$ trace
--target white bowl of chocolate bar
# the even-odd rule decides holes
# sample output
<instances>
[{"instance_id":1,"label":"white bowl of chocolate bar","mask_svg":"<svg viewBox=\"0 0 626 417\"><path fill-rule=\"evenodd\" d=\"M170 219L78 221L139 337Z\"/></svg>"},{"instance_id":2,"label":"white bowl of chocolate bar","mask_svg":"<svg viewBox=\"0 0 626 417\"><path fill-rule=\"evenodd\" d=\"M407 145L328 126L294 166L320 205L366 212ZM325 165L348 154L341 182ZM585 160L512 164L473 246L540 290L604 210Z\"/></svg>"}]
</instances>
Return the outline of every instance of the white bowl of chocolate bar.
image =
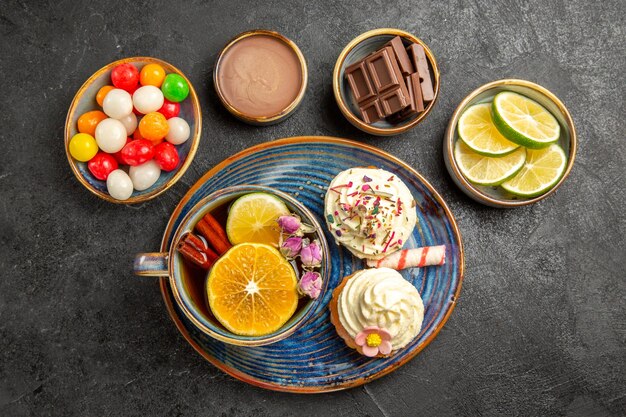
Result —
<instances>
[{"instance_id":1,"label":"white bowl of chocolate bar","mask_svg":"<svg viewBox=\"0 0 626 417\"><path fill-rule=\"evenodd\" d=\"M384 28L368 31L358 36L349 43L340 54L335 65L333 76L333 90L338 106L349 122L359 129L370 134L382 136L390 136L405 132L416 126L430 113L438 97L440 85L440 74L435 57L423 41L410 33L398 29Z\"/></svg>"}]
</instances>

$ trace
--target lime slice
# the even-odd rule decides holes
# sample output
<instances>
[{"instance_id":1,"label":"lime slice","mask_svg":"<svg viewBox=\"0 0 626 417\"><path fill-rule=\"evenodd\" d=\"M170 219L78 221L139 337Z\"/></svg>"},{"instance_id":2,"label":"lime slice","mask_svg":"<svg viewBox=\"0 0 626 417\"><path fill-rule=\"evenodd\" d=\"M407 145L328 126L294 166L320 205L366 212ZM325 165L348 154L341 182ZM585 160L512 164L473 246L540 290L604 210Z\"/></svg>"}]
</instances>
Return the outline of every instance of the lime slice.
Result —
<instances>
[{"instance_id":1,"label":"lime slice","mask_svg":"<svg viewBox=\"0 0 626 417\"><path fill-rule=\"evenodd\" d=\"M508 155L496 158L484 156L476 153L469 148L463 141L459 140L455 146L454 157L461 172L470 182L480 185L498 185L515 175L523 167L526 157L526 148L520 147Z\"/></svg>"},{"instance_id":2,"label":"lime slice","mask_svg":"<svg viewBox=\"0 0 626 417\"><path fill-rule=\"evenodd\" d=\"M534 197L544 193L553 187L561 179L567 163L567 158L561 147L553 144L546 148L538 150L528 150L526 161L523 168L512 178L502 184L502 188L514 195L526 197Z\"/></svg>"},{"instance_id":3,"label":"lime slice","mask_svg":"<svg viewBox=\"0 0 626 417\"><path fill-rule=\"evenodd\" d=\"M500 132L509 140L523 146L533 149L539 149L544 148L557 141L560 135L560 127L554 116L546 109L538 103L522 95L511 92L501 92L495 96L492 107L493 121Z\"/></svg>"},{"instance_id":4,"label":"lime slice","mask_svg":"<svg viewBox=\"0 0 626 417\"><path fill-rule=\"evenodd\" d=\"M280 231L277 221L280 216L284 215L288 215L290 211L282 200L272 195L264 193L252 193L243 196L236 200L232 205L230 209L226 224L226 230L229 240L233 245L241 243L258 243L267 244L278 246Z\"/></svg>"},{"instance_id":5,"label":"lime slice","mask_svg":"<svg viewBox=\"0 0 626 417\"><path fill-rule=\"evenodd\" d=\"M512 152L520 146L510 141L503 136L494 125L491 115L491 103L483 103L469 107L461 116L458 123L458 134L468 147L477 153L487 156L502 156Z\"/></svg>"}]
</instances>

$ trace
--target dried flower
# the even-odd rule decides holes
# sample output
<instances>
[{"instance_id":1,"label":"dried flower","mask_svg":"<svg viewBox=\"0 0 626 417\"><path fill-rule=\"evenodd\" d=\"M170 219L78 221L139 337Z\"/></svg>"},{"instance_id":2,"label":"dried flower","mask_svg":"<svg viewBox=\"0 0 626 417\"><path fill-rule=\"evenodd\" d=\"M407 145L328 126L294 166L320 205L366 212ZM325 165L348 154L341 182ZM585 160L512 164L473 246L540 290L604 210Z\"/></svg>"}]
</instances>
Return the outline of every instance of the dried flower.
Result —
<instances>
[{"instance_id":1,"label":"dried flower","mask_svg":"<svg viewBox=\"0 0 626 417\"><path fill-rule=\"evenodd\" d=\"M303 294L315 299L320 295L322 283L322 279L320 273L316 272L306 271L302 276L299 282L298 287L299 291Z\"/></svg>"},{"instance_id":2,"label":"dried flower","mask_svg":"<svg viewBox=\"0 0 626 417\"><path fill-rule=\"evenodd\" d=\"M321 266L322 255L320 245L317 239L309 243L304 241L302 248L300 252L300 256L302 264L304 268L317 268Z\"/></svg>"},{"instance_id":3,"label":"dried flower","mask_svg":"<svg viewBox=\"0 0 626 417\"><path fill-rule=\"evenodd\" d=\"M288 259L292 259L296 257L300 252L302 248L303 242L302 237L292 236L283 241L280 247L280 253Z\"/></svg>"},{"instance_id":4,"label":"dried flower","mask_svg":"<svg viewBox=\"0 0 626 417\"><path fill-rule=\"evenodd\" d=\"M392 351L391 336L389 332L386 329L375 326L368 326L358 333L355 339L355 342L365 356L374 357L378 355L378 354L387 355Z\"/></svg>"},{"instance_id":5,"label":"dried flower","mask_svg":"<svg viewBox=\"0 0 626 417\"><path fill-rule=\"evenodd\" d=\"M282 231L287 234L293 234L297 232L300 228L301 224L299 217L292 215L283 215L278 218L278 224Z\"/></svg>"},{"instance_id":6,"label":"dried flower","mask_svg":"<svg viewBox=\"0 0 626 417\"><path fill-rule=\"evenodd\" d=\"M295 214L285 215L279 217L277 221L280 228L283 234L290 235L302 236L307 233L313 233L317 230L312 226L302 222L299 216Z\"/></svg>"}]
</instances>

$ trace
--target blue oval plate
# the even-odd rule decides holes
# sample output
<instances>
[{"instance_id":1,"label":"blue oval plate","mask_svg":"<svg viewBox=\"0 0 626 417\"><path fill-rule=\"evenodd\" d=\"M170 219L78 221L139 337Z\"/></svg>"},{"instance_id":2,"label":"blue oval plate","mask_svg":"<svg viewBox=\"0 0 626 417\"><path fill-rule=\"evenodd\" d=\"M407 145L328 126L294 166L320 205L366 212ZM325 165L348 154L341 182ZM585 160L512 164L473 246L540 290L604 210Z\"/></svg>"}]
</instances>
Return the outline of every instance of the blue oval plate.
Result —
<instances>
[{"instance_id":1,"label":"blue oval plate","mask_svg":"<svg viewBox=\"0 0 626 417\"><path fill-rule=\"evenodd\" d=\"M398 159L376 148L352 141L327 137L293 137L257 145L228 158L204 175L181 200L171 217L163 237L161 251L167 251L176 228L188 211L201 199L214 191L230 186L242 184L255 184L273 187L293 195L317 216L323 225L323 201L326 188L336 174L348 168L359 166L375 166L394 173L406 183L417 202L418 225L404 248L438 245L446 245L446 263L442 266L406 269L400 273L417 287L425 304L425 316L421 332L412 343L388 358L367 358L347 347L330 322L328 305L334 289L344 277L364 267L363 262L341 247L330 243L332 265L328 288L322 301L302 328L285 340L263 347L242 347L225 344L213 339L193 327L176 305L167 279L161 279L160 288L169 313L182 335L203 357L225 372L247 383L273 390L303 393L317 393L345 389L361 385L391 372L412 358L431 342L446 322L458 299L463 278L464 258L461 238L456 221L442 198L420 174ZM334 242L332 236L326 231L328 242Z\"/></svg>"}]
</instances>

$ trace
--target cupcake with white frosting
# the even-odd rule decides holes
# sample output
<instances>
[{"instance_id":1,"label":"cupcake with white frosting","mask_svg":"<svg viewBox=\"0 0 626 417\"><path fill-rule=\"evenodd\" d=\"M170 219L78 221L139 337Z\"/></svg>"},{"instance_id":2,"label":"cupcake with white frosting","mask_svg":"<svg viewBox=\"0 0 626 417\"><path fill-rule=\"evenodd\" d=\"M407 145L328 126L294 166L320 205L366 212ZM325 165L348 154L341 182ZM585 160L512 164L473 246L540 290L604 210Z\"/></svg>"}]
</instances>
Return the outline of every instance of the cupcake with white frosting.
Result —
<instances>
[{"instance_id":1,"label":"cupcake with white frosting","mask_svg":"<svg viewBox=\"0 0 626 417\"><path fill-rule=\"evenodd\" d=\"M395 174L381 169L371 168L352 168L339 173L330 184L325 197L325 216L327 224L337 243L342 244L356 256L362 259L380 259L401 249L413 231L417 220L415 201L409 189Z\"/></svg>"},{"instance_id":2,"label":"cupcake with white frosting","mask_svg":"<svg viewBox=\"0 0 626 417\"><path fill-rule=\"evenodd\" d=\"M334 291L330 304L331 320L338 333L345 341L348 346L357 350L362 354L369 357L381 357L388 356L409 344L420 333L424 315L424 306L420 295L416 288L396 271L388 268L373 268L359 271L345 278Z\"/></svg>"}]
</instances>

